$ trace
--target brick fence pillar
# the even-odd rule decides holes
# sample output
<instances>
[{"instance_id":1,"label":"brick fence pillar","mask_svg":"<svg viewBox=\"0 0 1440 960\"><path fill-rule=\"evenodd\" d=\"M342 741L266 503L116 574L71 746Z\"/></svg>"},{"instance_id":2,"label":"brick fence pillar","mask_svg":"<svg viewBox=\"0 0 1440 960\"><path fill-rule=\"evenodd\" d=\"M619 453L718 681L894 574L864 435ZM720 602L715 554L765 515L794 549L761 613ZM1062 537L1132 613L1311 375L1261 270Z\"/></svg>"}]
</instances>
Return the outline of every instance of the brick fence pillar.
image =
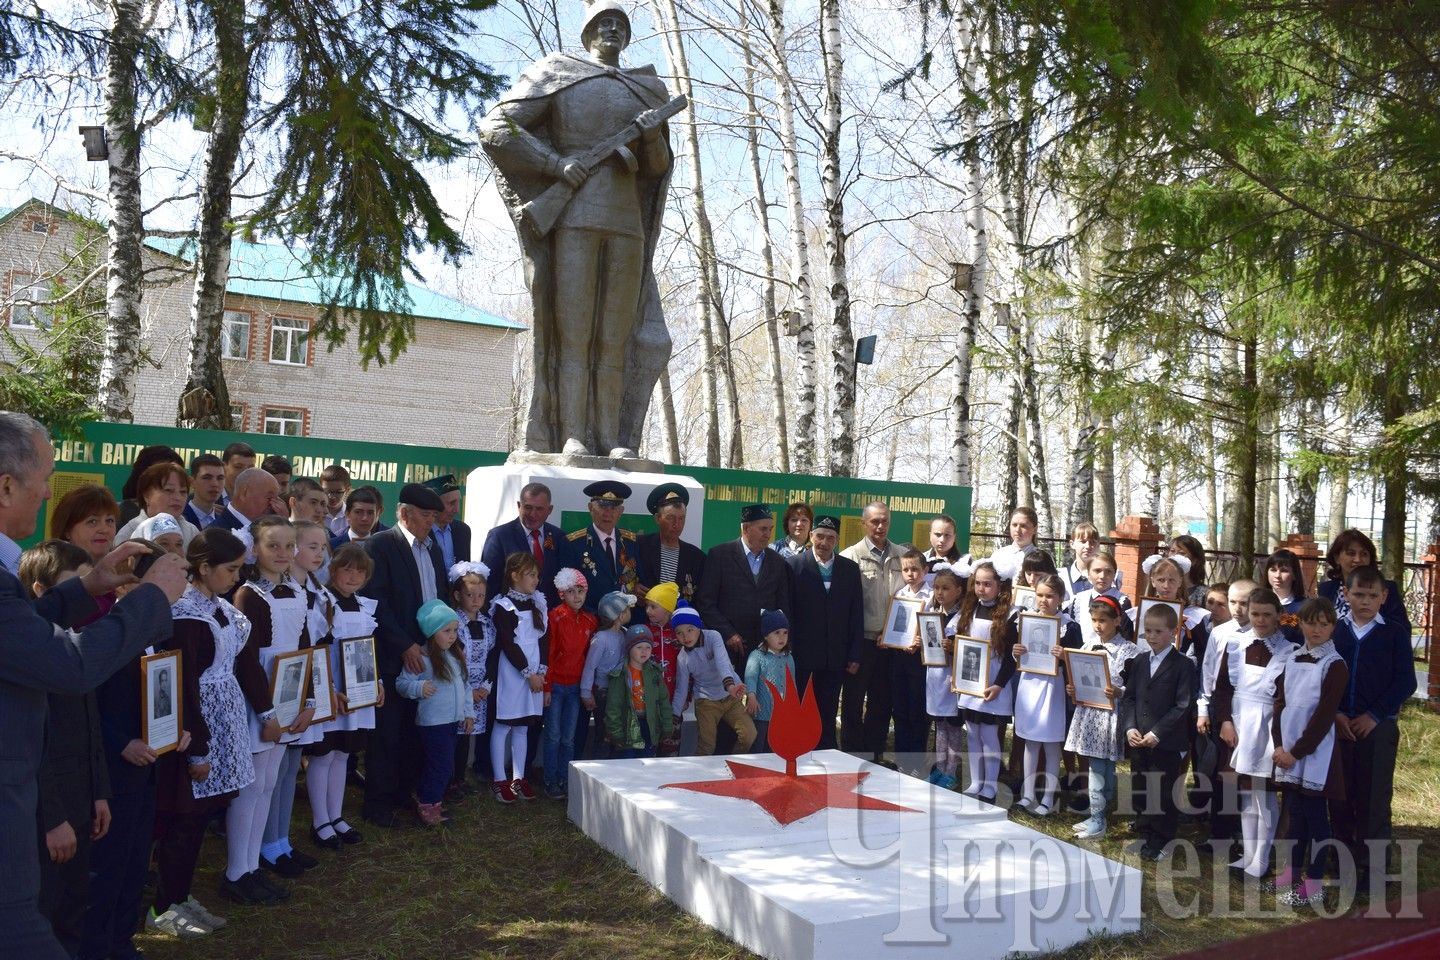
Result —
<instances>
[{"instance_id":1,"label":"brick fence pillar","mask_svg":"<svg viewBox=\"0 0 1440 960\"><path fill-rule=\"evenodd\" d=\"M1312 535L1298 533L1289 533L1279 547L1297 555L1304 575L1304 584L1297 593L1307 597L1316 595L1318 587L1318 571L1321 559L1321 553L1317 544Z\"/></svg>"},{"instance_id":2,"label":"brick fence pillar","mask_svg":"<svg viewBox=\"0 0 1440 960\"><path fill-rule=\"evenodd\" d=\"M1115 557L1118 571L1123 575L1122 589L1133 603L1138 603L1139 598L1145 595L1147 580L1141 568L1144 559L1158 552L1162 533L1153 518L1141 515L1125 516L1110 536L1115 545Z\"/></svg>"},{"instance_id":3,"label":"brick fence pillar","mask_svg":"<svg viewBox=\"0 0 1440 960\"><path fill-rule=\"evenodd\" d=\"M1426 641L1428 651L1427 692L1431 709L1440 710L1440 635L1440 589L1440 543L1433 543L1422 558L1425 568L1423 575L1425 590L1425 599L1421 622L1419 626Z\"/></svg>"}]
</instances>

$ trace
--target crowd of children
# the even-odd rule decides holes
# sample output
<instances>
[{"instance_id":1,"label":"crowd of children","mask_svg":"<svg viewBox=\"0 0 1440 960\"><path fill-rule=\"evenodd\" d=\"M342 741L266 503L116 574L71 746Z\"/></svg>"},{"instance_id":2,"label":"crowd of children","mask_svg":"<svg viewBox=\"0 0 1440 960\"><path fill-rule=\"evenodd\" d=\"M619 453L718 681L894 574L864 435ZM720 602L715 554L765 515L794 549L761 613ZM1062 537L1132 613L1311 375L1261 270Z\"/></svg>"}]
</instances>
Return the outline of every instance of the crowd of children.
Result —
<instances>
[{"instance_id":1,"label":"crowd of children","mask_svg":"<svg viewBox=\"0 0 1440 960\"><path fill-rule=\"evenodd\" d=\"M1234 870L1267 883L1291 904L1318 904L1327 861L1320 846L1333 837L1347 846L1361 872L1385 869L1400 707L1415 688L1408 624L1386 616L1394 588L1378 574L1373 544L1353 531L1336 539L1319 597L1309 597L1302 567L1286 550L1265 558L1262 583L1197 584L1192 574L1205 560L1186 545L1145 561L1146 596L1169 602L1132 609L1093 525L1077 527L1064 571L1034 545L1035 517L1023 508L1010 520L1012 543L987 560L904 552L899 596L941 616L946 664L924 661L920 646L884 649L894 708L896 758L942 789L962 789L982 802L1002 802L1002 743L1011 732L1020 813L1040 818L1061 812L1062 771L1084 771L1077 839L1105 837L1121 799L1117 776L1128 758L1138 809L1132 828L1146 859L1163 859L1175 837L1187 762L1220 782L1196 792L1214 840L1239 835ZM320 863L290 840L291 812L303 768L314 850L336 852L364 840L343 814L347 774L375 722L374 705L351 707L342 684L345 644L374 634L378 602L362 595L374 565L357 543L330 550L321 525L266 516L238 535L214 525L185 541L156 517L136 527L188 559L192 585L173 607L185 730L177 750L160 756L140 738L138 660L89 696L50 698L55 749L43 771L44 909L60 939L79 957L125 957L143 906L148 928L181 937L203 936L226 922L197 900L192 884L207 825L222 826L227 853L218 893L240 904L276 904L290 896L284 883ZM739 753L766 750L775 694L795 671L786 612L761 611L761 642L738 673L722 638L669 582L651 586L639 611L634 595L611 591L588 613L584 573L565 567L552 580L560 604L550 607L534 555L518 551L497 571L468 560L450 566L446 587L416 615L427 646L395 683L400 696L414 700L424 762L416 797L422 824L440 826L471 762L501 804L536 800L528 775L530 729L539 726L545 797L565 799L572 759L653 756L680 750L681 718L693 710L696 754L712 754L723 732ZM313 649L329 663L330 688L317 681L298 713L282 725L272 693L272 667L283 655ZM89 568L90 553L58 539L30 549L21 563L21 579L34 596ZM980 692L958 693L951 682L958 637L978 640L990 648ZM1108 672L1102 700L1078 704L1067 655L1098 653ZM1022 612L1057 620L1056 640L1032 651L1019 630ZM1274 863L1282 796L1293 854L1282 869ZM152 903L139 902L152 859L158 876ZM1020 667L1032 655L1056 664L1050 671ZM1017 585L1034 592L1025 611L1014 599ZM501 586L486 603L488 581L498 575Z\"/></svg>"}]
</instances>

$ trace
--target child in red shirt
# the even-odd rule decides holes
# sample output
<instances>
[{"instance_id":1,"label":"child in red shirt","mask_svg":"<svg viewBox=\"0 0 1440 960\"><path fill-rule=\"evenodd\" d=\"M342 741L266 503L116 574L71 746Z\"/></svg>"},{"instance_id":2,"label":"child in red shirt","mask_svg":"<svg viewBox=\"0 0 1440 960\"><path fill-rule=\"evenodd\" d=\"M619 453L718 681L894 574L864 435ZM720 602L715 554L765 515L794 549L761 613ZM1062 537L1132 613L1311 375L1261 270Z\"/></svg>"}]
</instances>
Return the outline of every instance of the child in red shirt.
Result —
<instances>
[{"instance_id":1,"label":"child in red shirt","mask_svg":"<svg viewBox=\"0 0 1440 960\"><path fill-rule=\"evenodd\" d=\"M598 628L597 617L583 609L588 585L583 573L573 568L564 568L555 576L555 586L563 602L548 612L549 653L548 668L544 678L543 761L545 795L553 799L565 799L567 794L568 766L574 755L577 729L581 717L580 682L591 639Z\"/></svg>"}]
</instances>

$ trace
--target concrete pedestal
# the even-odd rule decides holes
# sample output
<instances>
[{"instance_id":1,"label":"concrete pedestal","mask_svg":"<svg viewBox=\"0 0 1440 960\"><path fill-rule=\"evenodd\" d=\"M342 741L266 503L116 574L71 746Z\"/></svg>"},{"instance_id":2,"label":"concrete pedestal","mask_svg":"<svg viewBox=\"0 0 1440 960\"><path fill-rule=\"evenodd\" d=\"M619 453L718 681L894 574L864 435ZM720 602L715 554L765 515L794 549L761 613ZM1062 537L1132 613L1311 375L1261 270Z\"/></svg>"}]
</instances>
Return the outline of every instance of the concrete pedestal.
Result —
<instances>
[{"instance_id":1,"label":"concrete pedestal","mask_svg":"<svg viewBox=\"0 0 1440 960\"><path fill-rule=\"evenodd\" d=\"M908 808L904 811L830 808L783 827L752 801L681 790L667 784L732 778L724 757L579 762L570 767L569 817L592 839L622 859L683 908L753 952L775 960L826 960L955 956L958 947L969 960L1064 947L1099 932L1116 934L1140 929L1140 872L1012 822L998 808L832 750L803 757L799 774L869 772L857 792ZM766 754L727 759L783 771L783 760Z\"/></svg>"},{"instance_id":2,"label":"concrete pedestal","mask_svg":"<svg viewBox=\"0 0 1440 960\"><path fill-rule=\"evenodd\" d=\"M552 462L558 455L531 455L548 462L523 462L476 468L467 476L463 520L475 531L477 551L491 528L514 519L520 490L529 483L538 481L550 488L555 511L550 521L558 524L561 512L588 512L588 499L583 492L584 487L598 480L607 479L619 480L631 487L632 495L626 505L626 512L645 514L645 499L655 487L665 483L679 483L690 492L686 528L681 539L699 546L704 514L704 486L691 477L654 472L632 472L614 467L597 469Z\"/></svg>"}]
</instances>

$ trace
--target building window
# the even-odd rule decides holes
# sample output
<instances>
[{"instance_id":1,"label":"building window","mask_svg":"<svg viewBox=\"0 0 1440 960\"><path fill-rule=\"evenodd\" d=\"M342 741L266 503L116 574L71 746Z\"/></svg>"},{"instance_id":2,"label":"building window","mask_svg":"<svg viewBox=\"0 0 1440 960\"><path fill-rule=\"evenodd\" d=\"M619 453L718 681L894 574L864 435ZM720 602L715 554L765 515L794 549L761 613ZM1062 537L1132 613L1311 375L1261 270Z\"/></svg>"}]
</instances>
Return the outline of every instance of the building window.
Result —
<instances>
[{"instance_id":1,"label":"building window","mask_svg":"<svg viewBox=\"0 0 1440 960\"><path fill-rule=\"evenodd\" d=\"M226 359L248 360L250 356L250 334L252 319L251 314L245 311L225 310L223 317L221 356Z\"/></svg>"},{"instance_id":2,"label":"building window","mask_svg":"<svg viewBox=\"0 0 1440 960\"><path fill-rule=\"evenodd\" d=\"M232 430L244 432L246 424L246 405L242 403L231 403Z\"/></svg>"},{"instance_id":3,"label":"building window","mask_svg":"<svg viewBox=\"0 0 1440 960\"><path fill-rule=\"evenodd\" d=\"M286 408L265 408L263 412L262 433L287 436L305 436L306 411L302 409Z\"/></svg>"},{"instance_id":4,"label":"building window","mask_svg":"<svg viewBox=\"0 0 1440 960\"><path fill-rule=\"evenodd\" d=\"M309 320L276 316L271 319L270 353L269 359L271 363L294 365L305 365L307 360L307 348L306 341L309 331Z\"/></svg>"},{"instance_id":5,"label":"building window","mask_svg":"<svg viewBox=\"0 0 1440 960\"><path fill-rule=\"evenodd\" d=\"M34 218L29 221L29 230L34 233L48 235L51 231L51 226L50 222L39 218Z\"/></svg>"},{"instance_id":6,"label":"building window","mask_svg":"<svg viewBox=\"0 0 1440 960\"><path fill-rule=\"evenodd\" d=\"M37 303L26 303L21 301L33 300L37 301L50 299L46 288L32 273L16 271L10 274L10 298L12 304L10 310L10 325L15 328L28 329L48 329L50 325L49 307Z\"/></svg>"}]
</instances>

